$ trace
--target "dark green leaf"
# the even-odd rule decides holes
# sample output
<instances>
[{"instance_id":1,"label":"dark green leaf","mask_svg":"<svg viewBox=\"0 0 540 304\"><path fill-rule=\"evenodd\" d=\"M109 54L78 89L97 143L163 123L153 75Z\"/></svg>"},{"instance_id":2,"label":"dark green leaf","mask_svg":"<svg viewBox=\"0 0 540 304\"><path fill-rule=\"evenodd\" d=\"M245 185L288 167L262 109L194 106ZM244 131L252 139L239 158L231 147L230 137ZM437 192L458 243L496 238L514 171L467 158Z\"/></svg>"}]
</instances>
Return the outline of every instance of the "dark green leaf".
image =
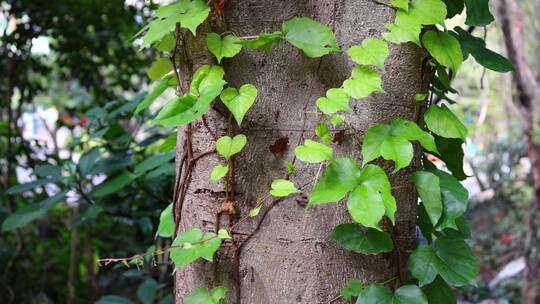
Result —
<instances>
[{"instance_id":1,"label":"dark green leaf","mask_svg":"<svg viewBox=\"0 0 540 304\"><path fill-rule=\"evenodd\" d=\"M140 174L148 171L160 166L161 165L168 162L175 157L175 153L174 152L171 152L167 153L162 153L154 155L146 159L135 166L134 174Z\"/></svg>"},{"instance_id":2,"label":"dark green leaf","mask_svg":"<svg viewBox=\"0 0 540 304\"><path fill-rule=\"evenodd\" d=\"M463 170L463 164L464 154L462 146L463 144L463 140L457 139L446 138L438 136L434 136L436 145L439 152L438 157L443 160L453 176L459 180L463 180L467 178L467 176Z\"/></svg>"},{"instance_id":3,"label":"dark green leaf","mask_svg":"<svg viewBox=\"0 0 540 304\"><path fill-rule=\"evenodd\" d=\"M100 156L100 151L99 147L94 147L83 154L79 160L78 167L80 174L82 177L86 177L88 174L94 167Z\"/></svg>"},{"instance_id":4,"label":"dark green leaf","mask_svg":"<svg viewBox=\"0 0 540 304\"><path fill-rule=\"evenodd\" d=\"M154 280L150 278L149 278L144 281L144 282L140 284L137 290L137 295L140 301L144 304L153 304L155 299L158 288L158 283Z\"/></svg>"},{"instance_id":5,"label":"dark green leaf","mask_svg":"<svg viewBox=\"0 0 540 304\"><path fill-rule=\"evenodd\" d=\"M490 24L494 19L494 18L489 9L489 0L465 0L466 11L467 15L466 19L465 24L472 26L484 26Z\"/></svg>"},{"instance_id":6,"label":"dark green leaf","mask_svg":"<svg viewBox=\"0 0 540 304\"><path fill-rule=\"evenodd\" d=\"M38 187L46 185L50 183L54 183L59 181L64 178L60 177L56 176L56 177L40 179L30 182L13 186L6 191L6 193L11 195L20 193L37 188Z\"/></svg>"},{"instance_id":7,"label":"dark green leaf","mask_svg":"<svg viewBox=\"0 0 540 304\"><path fill-rule=\"evenodd\" d=\"M468 199L468 192L461 184L458 180L448 173L438 170L432 170L439 178L440 182L441 192L443 200L443 207L444 211L437 227L439 229L450 228L458 230L457 225L455 221L466 211Z\"/></svg>"},{"instance_id":8,"label":"dark green leaf","mask_svg":"<svg viewBox=\"0 0 540 304\"><path fill-rule=\"evenodd\" d=\"M456 298L452 289L440 276L436 276L438 277L431 283L423 287L422 289L428 300L429 304L456 304Z\"/></svg>"},{"instance_id":9,"label":"dark green leaf","mask_svg":"<svg viewBox=\"0 0 540 304\"><path fill-rule=\"evenodd\" d=\"M331 236L331 238L339 242L345 249L359 253L366 254L375 254L392 251L393 245L391 237L387 233L372 228L362 229L360 225L356 224L342 224L333 229Z\"/></svg>"},{"instance_id":10,"label":"dark green leaf","mask_svg":"<svg viewBox=\"0 0 540 304\"><path fill-rule=\"evenodd\" d=\"M133 302L128 298L120 296L114 295L107 295L102 297L95 303L98 304L132 304Z\"/></svg>"},{"instance_id":11,"label":"dark green leaf","mask_svg":"<svg viewBox=\"0 0 540 304\"><path fill-rule=\"evenodd\" d=\"M56 204L64 200L68 191L64 191L59 193L40 202L31 204L22 208L18 209L13 213L8 216L2 223L2 231L9 231L26 226L26 225L35 220L45 215L49 209L53 207Z\"/></svg>"},{"instance_id":12,"label":"dark green leaf","mask_svg":"<svg viewBox=\"0 0 540 304\"><path fill-rule=\"evenodd\" d=\"M414 277L418 278L420 286L423 286L433 282L438 274L450 285L456 287L464 286L468 284L475 284L475 278L478 273L478 269L475 255L467 243L461 239L453 239L442 236L435 240L433 248L422 244L411 255L409 261L409 268Z\"/></svg>"},{"instance_id":13,"label":"dark green leaf","mask_svg":"<svg viewBox=\"0 0 540 304\"><path fill-rule=\"evenodd\" d=\"M513 65L507 58L486 48L485 43L482 39L474 36L460 27L455 27L454 32L450 32L459 40L465 60L470 53L479 64L488 69L498 72L508 72L514 70Z\"/></svg>"},{"instance_id":14,"label":"dark green leaf","mask_svg":"<svg viewBox=\"0 0 540 304\"><path fill-rule=\"evenodd\" d=\"M457 15L461 14L464 8L464 0L442 0L445 4L447 8L447 15L446 19L449 19Z\"/></svg>"},{"instance_id":15,"label":"dark green leaf","mask_svg":"<svg viewBox=\"0 0 540 304\"><path fill-rule=\"evenodd\" d=\"M96 197L101 197L117 192L137 178L137 175L130 172L125 172L113 178L107 180L101 184L95 187L91 194Z\"/></svg>"}]
</instances>

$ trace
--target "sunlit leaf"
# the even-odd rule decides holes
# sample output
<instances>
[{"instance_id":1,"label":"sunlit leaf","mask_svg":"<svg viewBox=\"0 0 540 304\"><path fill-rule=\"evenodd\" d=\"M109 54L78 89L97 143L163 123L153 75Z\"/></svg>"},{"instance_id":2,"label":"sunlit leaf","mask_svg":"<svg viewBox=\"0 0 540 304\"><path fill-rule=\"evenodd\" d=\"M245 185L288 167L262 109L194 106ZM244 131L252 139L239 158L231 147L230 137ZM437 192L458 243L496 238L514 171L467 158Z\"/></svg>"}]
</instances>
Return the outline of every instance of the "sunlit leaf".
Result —
<instances>
[{"instance_id":1,"label":"sunlit leaf","mask_svg":"<svg viewBox=\"0 0 540 304\"><path fill-rule=\"evenodd\" d=\"M243 149L247 142L246 136L242 134L238 134L233 138L226 136L219 138L216 143L216 148L218 153L225 158L228 159L232 156L238 153Z\"/></svg>"},{"instance_id":2,"label":"sunlit leaf","mask_svg":"<svg viewBox=\"0 0 540 304\"><path fill-rule=\"evenodd\" d=\"M221 36L215 33L209 33L206 38L207 46L210 51L217 59L219 64L223 58L229 58L233 57L241 51L242 45L238 43L240 39L233 35L227 35L222 40Z\"/></svg>"}]
</instances>

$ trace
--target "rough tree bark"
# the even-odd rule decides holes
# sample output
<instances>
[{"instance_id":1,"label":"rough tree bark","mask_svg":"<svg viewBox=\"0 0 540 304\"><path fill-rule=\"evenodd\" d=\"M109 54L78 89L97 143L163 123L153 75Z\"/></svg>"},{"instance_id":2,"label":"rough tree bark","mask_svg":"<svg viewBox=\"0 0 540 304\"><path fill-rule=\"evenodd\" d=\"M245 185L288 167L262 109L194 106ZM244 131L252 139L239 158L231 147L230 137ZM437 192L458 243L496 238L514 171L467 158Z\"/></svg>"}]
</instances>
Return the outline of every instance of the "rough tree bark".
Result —
<instances>
[{"instance_id":1,"label":"rough tree bark","mask_svg":"<svg viewBox=\"0 0 540 304\"><path fill-rule=\"evenodd\" d=\"M540 96L540 84L536 80L525 58L523 34L520 29L515 29L512 25L514 20L522 14L518 4L512 0L499 0L497 9L501 22L501 26L508 57L514 65L513 81L517 96L516 104L522 119L522 129L527 147L527 156L531 163L534 195L532 204L527 213L525 224L527 228L527 234L525 238L524 253L526 261L526 266L522 282L522 297L523 303L530 304L540 303L540 291L539 287L540 269L540 253L538 249L540 242L540 148L537 144L537 138L535 134L535 119L534 114L535 108L538 104L538 96Z\"/></svg>"},{"instance_id":2,"label":"rough tree bark","mask_svg":"<svg viewBox=\"0 0 540 304\"><path fill-rule=\"evenodd\" d=\"M403 273L409 253L415 246L417 196L410 177L419 161L419 151L413 165L390 177L398 204L397 226L391 231L400 251L374 256L364 256L347 252L329 238L330 231L338 224L351 221L343 204L332 204L305 211L305 199L298 197L273 202L270 212L267 204L258 217L248 220L236 229L238 240L249 238L238 248L234 246L220 250L213 264L201 260L175 272L175 302L180 303L195 288L223 285L229 288L229 303L278 303L327 303L336 297L348 278L355 277L367 282L384 281ZM226 79L234 88L250 82L258 88L259 94L255 104L248 113L239 132L247 135L248 143L245 150L235 158L236 191L234 216L222 215L220 225L224 227L253 208L257 199L267 194L272 180L286 175L284 161L293 159L293 148L311 135L318 118L314 102L330 88L339 87L350 74L353 64L343 52L319 59L310 59L288 44L282 43L270 54L260 51L244 50L233 59L225 61ZM227 2L224 17L226 29L242 37L280 30L282 22L296 16L307 16L333 27L338 42L345 50L368 37L379 37L384 30L384 24L394 22L394 11L390 7L371 1L316 0L304 1L245 0ZM415 45L392 46L383 77L383 87L387 93L376 94L365 100L351 102L354 112L346 118L361 134L374 123L387 122L394 117L418 120L414 97L424 86L422 75L422 54ZM196 227L213 231L216 226L216 216L224 200L224 184L213 185L209 178L212 167L224 161L215 154L209 154L195 162L187 187L182 209L177 232ZM205 117L211 133L202 121L178 130L177 162L179 179L185 178L187 164L180 168L181 160L189 156L191 143L193 157L214 149L213 135L224 136L229 127L223 106L218 103ZM200 28L196 39L186 38L188 47L182 71L185 76L202 64L212 62L205 49L203 32L209 30L207 25ZM310 191L320 166L297 163L297 172L291 177L298 186L308 184L305 193ZM360 143L348 132L336 151L337 155L360 157ZM268 147L281 137L288 137L290 145L286 151L275 156ZM190 79L182 78L184 90ZM261 229L256 229L262 217Z\"/></svg>"}]
</instances>

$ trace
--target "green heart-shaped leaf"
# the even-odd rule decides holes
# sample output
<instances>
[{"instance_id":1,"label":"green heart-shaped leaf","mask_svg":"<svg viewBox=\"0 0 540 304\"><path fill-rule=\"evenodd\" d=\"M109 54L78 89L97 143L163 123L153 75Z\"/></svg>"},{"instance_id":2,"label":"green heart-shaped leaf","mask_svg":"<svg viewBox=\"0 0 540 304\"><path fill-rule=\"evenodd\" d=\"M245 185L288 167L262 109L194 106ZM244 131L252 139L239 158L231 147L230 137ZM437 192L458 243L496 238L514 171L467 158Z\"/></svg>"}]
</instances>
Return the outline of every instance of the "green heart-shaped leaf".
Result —
<instances>
[{"instance_id":1,"label":"green heart-shaped leaf","mask_svg":"<svg viewBox=\"0 0 540 304\"><path fill-rule=\"evenodd\" d=\"M317 99L316 104L320 111L327 115L333 114L339 111L353 112L349 105L350 98L346 92L341 88L332 88L327 91L326 96L321 98Z\"/></svg>"},{"instance_id":2,"label":"green heart-shaped leaf","mask_svg":"<svg viewBox=\"0 0 540 304\"><path fill-rule=\"evenodd\" d=\"M247 142L246 136L242 134L238 134L233 138L226 136L219 138L216 143L216 148L218 153L225 158L228 159L235 154L239 153L243 149Z\"/></svg>"},{"instance_id":3,"label":"green heart-shaped leaf","mask_svg":"<svg viewBox=\"0 0 540 304\"><path fill-rule=\"evenodd\" d=\"M222 40L221 36L215 33L209 33L206 40L207 42L207 46L210 51L217 59L219 64L223 58L229 58L233 57L241 51L242 47L240 43L240 39L233 35L227 35Z\"/></svg>"},{"instance_id":4,"label":"green heart-shaped leaf","mask_svg":"<svg viewBox=\"0 0 540 304\"><path fill-rule=\"evenodd\" d=\"M227 88L222 92L220 97L222 101L229 110L233 115L240 127L244 117L247 112L254 103L257 96L257 88L251 84L244 84L238 91L234 88Z\"/></svg>"}]
</instances>

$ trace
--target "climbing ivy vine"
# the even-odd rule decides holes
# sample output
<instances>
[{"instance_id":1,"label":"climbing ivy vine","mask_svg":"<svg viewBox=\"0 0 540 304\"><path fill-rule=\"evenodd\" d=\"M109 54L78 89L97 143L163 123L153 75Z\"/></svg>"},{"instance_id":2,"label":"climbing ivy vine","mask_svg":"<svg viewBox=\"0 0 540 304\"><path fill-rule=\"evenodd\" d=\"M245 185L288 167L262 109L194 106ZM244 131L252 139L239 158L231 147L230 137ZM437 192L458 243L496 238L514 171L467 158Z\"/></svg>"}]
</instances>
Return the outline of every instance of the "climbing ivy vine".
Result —
<instances>
[{"instance_id":1,"label":"climbing ivy vine","mask_svg":"<svg viewBox=\"0 0 540 304\"><path fill-rule=\"evenodd\" d=\"M387 228L393 226L398 208L388 176L412 165L415 145L426 155L433 155L445 161L448 172L436 167L425 156L421 161L421 168L411 176L420 198L418 225L427 242L417 247L410 255L408 263L410 277L398 277L367 285L352 277L341 293L341 297L361 303L457 303L451 289L474 284L478 269L474 255L466 240L470 235L470 229L463 215L467 207L468 192L459 182L464 179L462 146L468 130L452 111L447 93L452 92L451 83L463 62L470 55L485 68L499 72L512 71L512 65L502 56L486 48L484 41L461 27L447 29L444 21L466 10L466 26L485 26L493 21L487 1L459 0L391 0L389 4L396 10L395 22L385 25L387 31L380 37L371 37L345 51L356 65L340 87L332 88L314 102L321 115L312 138L295 147L294 154L298 160L324 169L309 194L308 207L344 201L354 223L343 223L329 233L345 250L371 255L397 250L392 235ZM176 55L181 52L180 33L184 28L196 36L198 27L210 16L211 9L205 0L181 0L157 9L154 20L141 30L142 47L152 46L163 55L149 68L148 77L158 82L154 89L137 107L136 113L143 111L159 96L168 89L175 90L176 96L161 108L153 120L154 124L170 127L185 127L189 130L191 123L204 117L219 97L239 127L257 99L258 89L252 84L246 83L237 88L230 86L224 79L225 71L219 64L247 48L270 52L278 43L288 43L302 51L306 56L315 58L342 51L335 39L331 28L307 17L297 17L283 22L281 31L240 38L229 32L206 34L206 45L218 64L201 66L193 73L188 91L182 93ZM327 125L348 125L344 114L352 111L351 100L357 103L377 92L384 92L381 77L391 44L412 43L425 51L425 70L432 75L424 91L417 92L415 100L421 110L416 121L395 117L388 124L373 124L362 137L353 129L348 130L361 140L362 164L350 157L335 157L331 146L333 137ZM178 225L185 189L179 176L174 202L162 212L157 235L175 238L168 251L175 266L179 268L199 259L211 261L223 242L235 242L233 226L207 233L196 227L176 234ZM222 163L214 167L209 178L214 183L221 181L226 184L228 208L234 211L234 160L250 141L244 134L234 134L229 127L229 135L215 139L215 150L179 161L190 169L199 158L216 152L222 159ZM292 161L287 164L288 175L269 184L268 194L257 201L257 206L238 222L259 216L260 211L270 197L286 197L300 192L306 185L296 186L290 176L295 169ZM186 303L221 303L228 290L220 285L210 290L198 287L186 299ZM379 166L379 159L393 162L393 171L388 173ZM386 286L396 281L393 289Z\"/></svg>"}]
</instances>

